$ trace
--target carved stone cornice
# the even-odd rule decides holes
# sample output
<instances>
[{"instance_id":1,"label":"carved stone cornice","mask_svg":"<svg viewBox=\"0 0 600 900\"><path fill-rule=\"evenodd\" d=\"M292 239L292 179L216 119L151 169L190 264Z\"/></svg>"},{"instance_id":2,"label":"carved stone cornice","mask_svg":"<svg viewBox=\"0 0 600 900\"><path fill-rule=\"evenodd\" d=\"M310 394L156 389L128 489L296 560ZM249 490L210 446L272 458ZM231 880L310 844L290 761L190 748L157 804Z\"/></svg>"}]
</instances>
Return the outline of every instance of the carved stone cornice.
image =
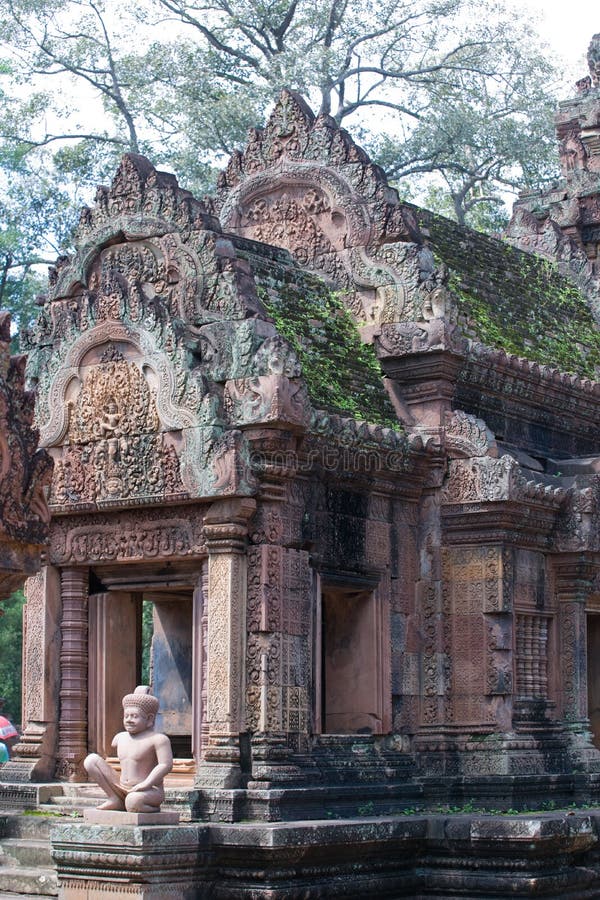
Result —
<instances>
[{"instance_id":1,"label":"carved stone cornice","mask_svg":"<svg viewBox=\"0 0 600 900\"><path fill-rule=\"evenodd\" d=\"M233 500L224 500L213 503L205 516L203 532L209 555L224 553L244 553L246 548L249 522L256 508L256 501L252 498L242 498Z\"/></svg>"},{"instance_id":2,"label":"carved stone cornice","mask_svg":"<svg viewBox=\"0 0 600 900\"><path fill-rule=\"evenodd\" d=\"M525 422L535 431L544 430L549 447L574 456L595 452L600 442L600 384L472 341L464 342L461 347L459 340L455 347L383 354L377 349L384 373L394 381L408 415L422 426L435 427L443 425L445 418L455 407L475 416L505 435L505 440L510 441L510 431L515 430L515 443L523 443L522 429Z\"/></svg>"},{"instance_id":3,"label":"carved stone cornice","mask_svg":"<svg viewBox=\"0 0 600 900\"><path fill-rule=\"evenodd\" d=\"M542 550L547 550L556 520L556 510L539 504L505 500L503 501L444 505L442 509L443 539L452 544L488 541L503 541L519 546Z\"/></svg>"},{"instance_id":4,"label":"carved stone cornice","mask_svg":"<svg viewBox=\"0 0 600 900\"><path fill-rule=\"evenodd\" d=\"M464 364L464 359L462 355L450 349L436 349L421 353L380 357L380 363L385 374L396 383L398 390L414 421L424 427L438 427L444 424L446 415L452 411L458 378Z\"/></svg>"},{"instance_id":5,"label":"carved stone cornice","mask_svg":"<svg viewBox=\"0 0 600 900\"><path fill-rule=\"evenodd\" d=\"M498 539L507 540L512 543L547 549L558 520L560 511L568 494L562 487L529 477L532 473L522 469L513 457L505 455L499 458L487 456L449 460L447 480L442 491L442 518L447 539L453 542L464 542L470 539L481 540L489 533L494 533Z\"/></svg>"},{"instance_id":6,"label":"carved stone cornice","mask_svg":"<svg viewBox=\"0 0 600 900\"><path fill-rule=\"evenodd\" d=\"M579 553L565 553L551 556L555 583L556 594L561 602L578 602L585 603L589 595L595 587L595 583L600 571L600 558L597 554Z\"/></svg>"}]
</instances>

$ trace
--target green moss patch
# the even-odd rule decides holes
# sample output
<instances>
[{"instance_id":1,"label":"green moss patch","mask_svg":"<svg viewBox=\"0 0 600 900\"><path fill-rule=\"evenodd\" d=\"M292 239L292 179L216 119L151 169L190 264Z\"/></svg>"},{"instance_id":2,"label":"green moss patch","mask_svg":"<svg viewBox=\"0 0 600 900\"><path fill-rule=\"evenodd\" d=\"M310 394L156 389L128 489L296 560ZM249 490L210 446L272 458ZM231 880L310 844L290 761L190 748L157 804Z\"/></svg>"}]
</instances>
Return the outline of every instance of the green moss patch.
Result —
<instances>
[{"instance_id":1,"label":"green moss patch","mask_svg":"<svg viewBox=\"0 0 600 900\"><path fill-rule=\"evenodd\" d=\"M452 272L450 284L458 300L459 323L464 334L486 345L577 375L597 379L600 371L600 333L584 296L575 285L562 275L554 264L537 256L519 250L501 241L460 226L451 221L424 211L419 211L420 220L430 232L432 247L437 258L445 263Z\"/></svg>"},{"instance_id":2,"label":"green moss patch","mask_svg":"<svg viewBox=\"0 0 600 900\"><path fill-rule=\"evenodd\" d=\"M341 296L317 277L301 270L290 261L286 266L271 259L262 261L257 253L252 255L251 263L260 298L279 333L289 341L298 355L313 406L328 412L361 420L402 431L401 427L382 383L382 372L373 347L362 342L356 325Z\"/></svg>"}]
</instances>

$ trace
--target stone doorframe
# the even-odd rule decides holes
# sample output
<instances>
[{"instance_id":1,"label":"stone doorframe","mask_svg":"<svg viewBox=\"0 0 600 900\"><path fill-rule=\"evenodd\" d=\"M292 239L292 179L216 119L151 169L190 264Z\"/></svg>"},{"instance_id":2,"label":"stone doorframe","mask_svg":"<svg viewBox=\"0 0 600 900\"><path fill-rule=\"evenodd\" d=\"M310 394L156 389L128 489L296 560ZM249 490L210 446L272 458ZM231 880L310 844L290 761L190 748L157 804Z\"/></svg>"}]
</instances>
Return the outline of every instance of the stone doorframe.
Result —
<instances>
[{"instance_id":1,"label":"stone doorframe","mask_svg":"<svg viewBox=\"0 0 600 900\"><path fill-rule=\"evenodd\" d=\"M210 506L204 518L204 536L208 553L208 566L199 563L194 600L193 726L192 737L198 782L226 788L241 783L239 737L244 728L245 643L246 621L246 552L248 523L257 505L253 498L218 500ZM21 780L51 780L55 777L72 781L86 781L82 763L88 751L88 697L89 659L88 646L89 566L47 567L28 582L26 608L24 706L25 733L17 751L22 771ZM99 611L94 611L97 628ZM98 722L92 725L98 735ZM99 693L106 694L106 684Z\"/></svg>"},{"instance_id":2,"label":"stone doorframe","mask_svg":"<svg viewBox=\"0 0 600 900\"><path fill-rule=\"evenodd\" d=\"M316 733L349 734L358 733L360 724L371 727L371 734L388 734L392 729L391 692L391 649L389 603L378 577L358 576L354 577L328 573L316 573L315 584L314 654L315 666L314 728ZM364 662L362 675L344 669L344 686L337 693L338 697L352 695L358 701L355 709L338 710L336 716L331 716L329 729L323 715L323 690L326 680L327 660L324 656L327 638L324 625L324 608L327 598L339 609L345 607L342 619L345 623L344 634L339 636L341 640L351 644L352 666ZM335 721L345 723L341 731L336 728ZM351 727L354 718L356 727Z\"/></svg>"}]
</instances>

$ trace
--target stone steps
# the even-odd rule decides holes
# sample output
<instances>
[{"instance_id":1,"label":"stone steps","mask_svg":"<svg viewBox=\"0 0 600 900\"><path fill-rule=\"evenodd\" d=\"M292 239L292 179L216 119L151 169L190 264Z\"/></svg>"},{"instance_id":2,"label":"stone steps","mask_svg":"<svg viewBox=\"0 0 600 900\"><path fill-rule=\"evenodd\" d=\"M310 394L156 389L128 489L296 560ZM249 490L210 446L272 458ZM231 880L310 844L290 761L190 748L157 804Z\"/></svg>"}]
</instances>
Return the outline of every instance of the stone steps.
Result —
<instances>
[{"instance_id":1,"label":"stone steps","mask_svg":"<svg viewBox=\"0 0 600 900\"><path fill-rule=\"evenodd\" d=\"M3 831L1 832L0 843L6 838L19 838L35 840L49 840L51 825L59 816L54 808L51 814L44 814L40 815L37 810L34 814L24 814L14 813L3 816Z\"/></svg>"},{"instance_id":2,"label":"stone steps","mask_svg":"<svg viewBox=\"0 0 600 900\"><path fill-rule=\"evenodd\" d=\"M54 868L27 867L18 865L12 866L2 865L0 869L0 883L2 887L2 897L10 892L18 896L26 895L43 896L57 896L59 892L57 873Z\"/></svg>"},{"instance_id":3,"label":"stone steps","mask_svg":"<svg viewBox=\"0 0 600 900\"><path fill-rule=\"evenodd\" d=\"M59 891L57 874L51 856L50 833L53 824L60 822L79 822L85 808L94 808L106 798L95 784L56 784L41 786L28 786L22 798L19 785L6 785L4 808L0 813L0 900L30 896L45 899L58 896ZM188 793L180 787L174 787L167 791L169 801L177 807L186 805ZM24 802L13 802L14 798Z\"/></svg>"},{"instance_id":4,"label":"stone steps","mask_svg":"<svg viewBox=\"0 0 600 900\"><path fill-rule=\"evenodd\" d=\"M53 863L50 849L50 845L47 840L18 838L9 838L2 840L1 846L6 858L6 864L10 864L9 860L13 860L15 864L27 867L38 867L53 868Z\"/></svg>"},{"instance_id":5,"label":"stone steps","mask_svg":"<svg viewBox=\"0 0 600 900\"><path fill-rule=\"evenodd\" d=\"M41 811L75 817L82 814L84 808L94 808L105 800L105 796L96 785L80 784L63 784L61 793L57 793L49 797L45 803L41 803L37 806Z\"/></svg>"},{"instance_id":6,"label":"stone steps","mask_svg":"<svg viewBox=\"0 0 600 900\"><path fill-rule=\"evenodd\" d=\"M59 893L58 880L51 856L50 837L51 824L59 817L55 815L40 815L15 812L2 815L0 823L2 830L0 840L0 897L18 896L53 897Z\"/></svg>"}]
</instances>

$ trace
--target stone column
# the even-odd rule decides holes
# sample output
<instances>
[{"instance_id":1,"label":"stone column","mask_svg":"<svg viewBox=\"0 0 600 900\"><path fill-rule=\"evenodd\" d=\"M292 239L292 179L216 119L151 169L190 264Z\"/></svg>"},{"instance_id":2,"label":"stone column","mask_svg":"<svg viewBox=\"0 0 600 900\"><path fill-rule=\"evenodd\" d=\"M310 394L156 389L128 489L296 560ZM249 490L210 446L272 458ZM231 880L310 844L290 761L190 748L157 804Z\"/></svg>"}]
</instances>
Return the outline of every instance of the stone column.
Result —
<instances>
[{"instance_id":1,"label":"stone column","mask_svg":"<svg viewBox=\"0 0 600 900\"><path fill-rule=\"evenodd\" d=\"M587 712L587 653L586 602L591 590L596 568L581 554L564 554L555 565L555 578L558 607L560 678L562 689L562 710L563 726L569 738L570 749L576 763L587 769L591 767L596 770L600 756L592 745L592 738Z\"/></svg>"},{"instance_id":2,"label":"stone column","mask_svg":"<svg viewBox=\"0 0 600 900\"><path fill-rule=\"evenodd\" d=\"M74 782L87 780L82 764L87 752L88 641L88 569L66 568L61 571L61 586L62 608L60 665L61 676L60 691L59 749L56 776Z\"/></svg>"},{"instance_id":3,"label":"stone column","mask_svg":"<svg viewBox=\"0 0 600 900\"><path fill-rule=\"evenodd\" d=\"M3 781L50 781L53 777L56 764L60 680L59 672L61 602L59 573L53 566L46 566L37 574L28 579L25 586L26 602L24 613L22 697L24 731L20 741L13 749L13 757L3 770Z\"/></svg>"},{"instance_id":4,"label":"stone column","mask_svg":"<svg viewBox=\"0 0 600 900\"><path fill-rule=\"evenodd\" d=\"M232 788L240 786L243 781L240 759L240 733L244 728L244 712L246 605L246 550L248 523L257 503L250 498L218 501L211 506L205 518L204 532L209 556L207 663L206 671L208 740L203 759L198 771L198 784L209 787Z\"/></svg>"}]
</instances>

